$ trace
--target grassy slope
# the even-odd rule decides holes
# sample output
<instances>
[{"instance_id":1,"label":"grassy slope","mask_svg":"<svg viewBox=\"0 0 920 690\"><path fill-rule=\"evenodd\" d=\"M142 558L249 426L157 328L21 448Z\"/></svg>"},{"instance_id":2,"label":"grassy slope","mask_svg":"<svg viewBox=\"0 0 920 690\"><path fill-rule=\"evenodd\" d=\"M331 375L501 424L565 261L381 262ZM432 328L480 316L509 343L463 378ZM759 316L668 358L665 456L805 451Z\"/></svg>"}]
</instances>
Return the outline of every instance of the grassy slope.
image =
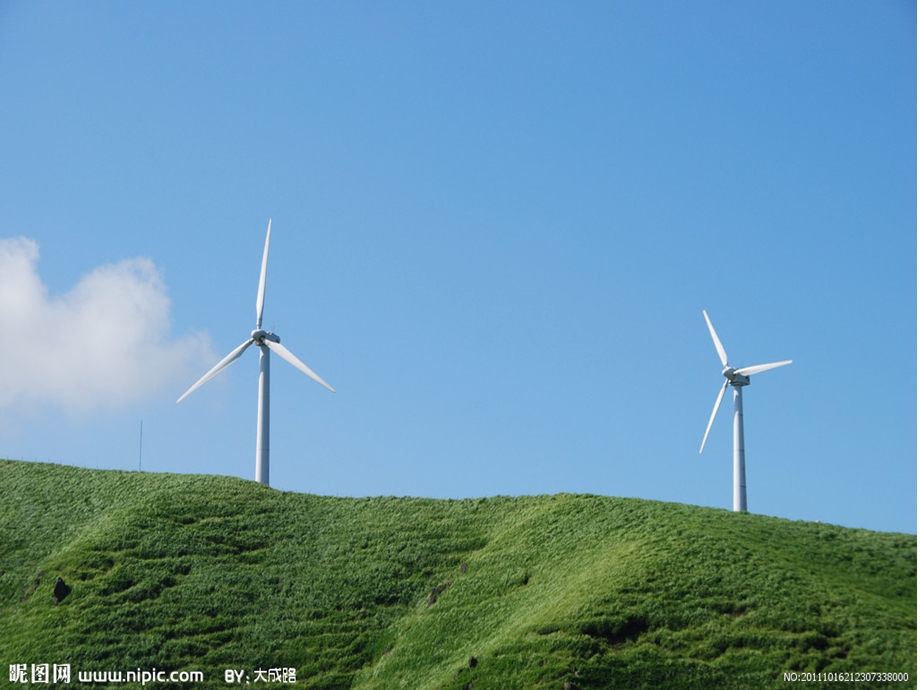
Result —
<instances>
[{"instance_id":1,"label":"grassy slope","mask_svg":"<svg viewBox=\"0 0 920 690\"><path fill-rule=\"evenodd\" d=\"M563 688L666 687L732 688L781 686L783 670L908 672L916 686L916 537L631 499L566 495L453 501L397 498L341 499L279 492L236 478L101 471L0 460L0 679L10 663L71 663L75 670L190 669L206 671L207 686L224 687L223 669L297 667L298 685L314 688L477 688ZM58 607L50 603L56 577L62 576L74 590ZM429 593L444 584L431 606Z\"/></svg>"}]
</instances>

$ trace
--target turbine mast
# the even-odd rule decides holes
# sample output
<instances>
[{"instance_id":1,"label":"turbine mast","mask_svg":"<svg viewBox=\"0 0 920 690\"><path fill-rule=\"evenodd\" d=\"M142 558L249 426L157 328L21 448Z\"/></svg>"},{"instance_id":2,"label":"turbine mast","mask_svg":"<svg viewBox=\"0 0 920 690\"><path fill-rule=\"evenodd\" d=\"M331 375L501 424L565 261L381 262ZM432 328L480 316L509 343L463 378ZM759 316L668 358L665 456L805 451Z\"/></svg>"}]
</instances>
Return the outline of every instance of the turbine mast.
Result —
<instances>
[{"instance_id":1,"label":"turbine mast","mask_svg":"<svg viewBox=\"0 0 920 690\"><path fill-rule=\"evenodd\" d=\"M743 421L742 386L733 386L734 393L733 448L733 511L738 512L747 512L746 487L745 458Z\"/></svg>"},{"instance_id":2,"label":"turbine mast","mask_svg":"<svg viewBox=\"0 0 920 690\"><path fill-rule=\"evenodd\" d=\"M270 350L264 344L260 344L260 365L258 398L256 445L255 481L269 487L270 417Z\"/></svg>"}]
</instances>

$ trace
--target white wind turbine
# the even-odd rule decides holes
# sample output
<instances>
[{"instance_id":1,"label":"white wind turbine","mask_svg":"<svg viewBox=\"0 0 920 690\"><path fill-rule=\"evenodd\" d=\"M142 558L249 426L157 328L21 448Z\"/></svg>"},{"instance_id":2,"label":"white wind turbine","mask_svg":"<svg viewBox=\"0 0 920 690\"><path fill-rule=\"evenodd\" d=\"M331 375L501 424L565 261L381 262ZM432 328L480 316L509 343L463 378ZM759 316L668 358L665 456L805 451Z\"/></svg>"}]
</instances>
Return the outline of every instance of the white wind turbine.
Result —
<instances>
[{"instance_id":1,"label":"white wind turbine","mask_svg":"<svg viewBox=\"0 0 920 690\"><path fill-rule=\"evenodd\" d=\"M721 388L711 415L699 452L702 453L712 425L728 385L734 388L733 460L734 468L734 485L733 508L735 512L747 512L743 422L742 387L750 384L750 375L792 363L792 359L771 363L739 368L729 367L727 355L705 310L703 314L723 366L722 374L726 379Z\"/></svg>"},{"instance_id":2,"label":"white wind turbine","mask_svg":"<svg viewBox=\"0 0 920 690\"><path fill-rule=\"evenodd\" d=\"M264 303L271 225L270 218L266 237L256 303L256 327L245 342L231 352L193 385L177 400L177 404L240 357L250 345L255 344L261 349L258 400L255 481L269 486L269 409L270 387L270 352L274 352L295 367L334 393L336 391L330 386L286 348L280 344L280 338L276 334L262 330L262 316Z\"/></svg>"}]
</instances>

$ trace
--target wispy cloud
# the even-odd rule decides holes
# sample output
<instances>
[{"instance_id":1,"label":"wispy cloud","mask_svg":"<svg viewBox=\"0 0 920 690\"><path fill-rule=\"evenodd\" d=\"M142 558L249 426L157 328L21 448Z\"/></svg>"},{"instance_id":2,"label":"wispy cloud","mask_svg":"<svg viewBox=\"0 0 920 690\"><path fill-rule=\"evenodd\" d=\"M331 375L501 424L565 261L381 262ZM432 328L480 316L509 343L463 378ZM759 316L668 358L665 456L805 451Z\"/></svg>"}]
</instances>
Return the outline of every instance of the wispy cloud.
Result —
<instances>
[{"instance_id":1,"label":"wispy cloud","mask_svg":"<svg viewBox=\"0 0 920 690\"><path fill-rule=\"evenodd\" d=\"M69 292L60 296L50 295L38 272L39 249L36 241L20 237L0 240L0 344L0 409L51 403L69 412L87 412L102 408L110 409L151 397L169 385L170 396L197 371L203 356L211 357L207 336L198 333L173 339L170 333L170 303L162 276L150 258L134 258L98 267L83 277Z\"/></svg>"}]
</instances>

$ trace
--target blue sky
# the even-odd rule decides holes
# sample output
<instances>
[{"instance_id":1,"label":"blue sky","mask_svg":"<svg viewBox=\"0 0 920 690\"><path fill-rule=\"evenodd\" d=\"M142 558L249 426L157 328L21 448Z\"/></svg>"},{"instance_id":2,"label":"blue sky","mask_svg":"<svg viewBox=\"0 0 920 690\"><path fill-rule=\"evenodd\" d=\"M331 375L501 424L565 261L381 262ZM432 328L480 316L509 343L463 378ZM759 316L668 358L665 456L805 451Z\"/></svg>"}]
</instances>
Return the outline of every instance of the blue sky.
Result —
<instances>
[{"instance_id":1,"label":"blue sky","mask_svg":"<svg viewBox=\"0 0 920 690\"><path fill-rule=\"evenodd\" d=\"M258 355L255 349L177 407L175 399L251 332L262 247L269 216L273 222L264 325L338 391L332 394L275 357L272 369L272 486L320 494L455 497L580 492L732 508L731 404L727 396L702 455L697 452L719 387L721 366L701 312L706 309L736 367L791 358L793 365L757 375L745 393L748 501L751 512L879 530L917 531L916 14L914 2L251 3L0 3L0 307L7 334L0 346L0 456L113 469L137 469L143 420L143 470L253 476Z\"/></svg>"}]
</instances>

